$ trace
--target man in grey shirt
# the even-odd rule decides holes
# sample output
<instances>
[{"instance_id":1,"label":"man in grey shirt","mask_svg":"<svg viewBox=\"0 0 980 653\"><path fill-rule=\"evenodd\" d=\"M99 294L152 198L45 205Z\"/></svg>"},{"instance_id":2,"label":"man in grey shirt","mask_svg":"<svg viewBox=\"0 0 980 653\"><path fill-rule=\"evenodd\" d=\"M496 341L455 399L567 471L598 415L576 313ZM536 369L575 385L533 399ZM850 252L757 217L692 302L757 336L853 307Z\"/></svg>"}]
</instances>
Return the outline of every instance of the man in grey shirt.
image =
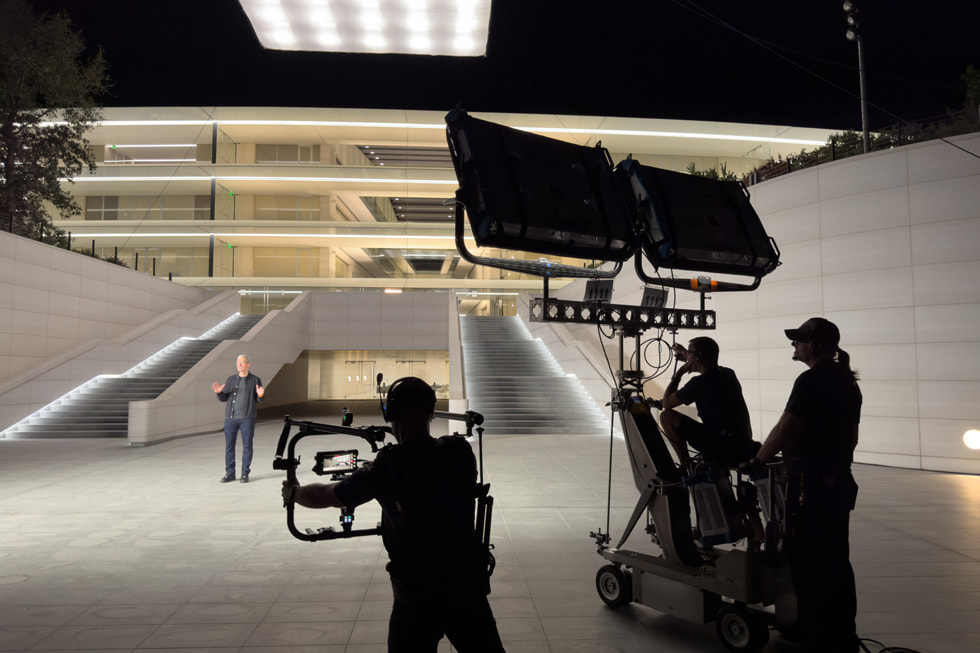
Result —
<instances>
[{"instance_id":1,"label":"man in grey shirt","mask_svg":"<svg viewBox=\"0 0 980 653\"><path fill-rule=\"evenodd\" d=\"M257 411L257 404L263 400L265 391L260 378L250 373L250 358L245 355L239 355L236 362L238 373L229 377L224 384L212 383L211 388L217 395L219 401L226 403L224 429L226 443L225 458L225 476L220 479L221 484L235 480L237 433L241 430L243 450L241 483L248 483L253 449L253 442Z\"/></svg>"}]
</instances>

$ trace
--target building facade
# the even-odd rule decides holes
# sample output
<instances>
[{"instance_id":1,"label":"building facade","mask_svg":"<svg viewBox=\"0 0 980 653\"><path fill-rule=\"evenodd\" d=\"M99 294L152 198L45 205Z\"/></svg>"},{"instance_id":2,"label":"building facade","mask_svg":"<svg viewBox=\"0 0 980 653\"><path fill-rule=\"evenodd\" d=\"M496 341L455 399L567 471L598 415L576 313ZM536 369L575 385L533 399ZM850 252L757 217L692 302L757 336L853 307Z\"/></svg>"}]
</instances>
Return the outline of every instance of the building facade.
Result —
<instances>
[{"instance_id":1,"label":"building facade","mask_svg":"<svg viewBox=\"0 0 980 653\"><path fill-rule=\"evenodd\" d=\"M106 109L104 120L87 135L99 165L95 171L65 183L84 209L82 215L55 224L71 234L73 248L91 251L104 258L116 257L132 269L189 286L242 290L247 310L261 312L288 303L289 292L304 289L448 290L459 293L463 313L514 313L514 293L539 287L539 279L474 266L458 256L453 233L456 180L446 142L444 117L441 113L380 110L205 108ZM523 115L482 115L485 119L580 144L604 146L616 162L630 155L644 163L676 170L722 168L741 174L764 162L824 143L830 131L786 127L591 117ZM480 251L481 255L535 256L525 253Z\"/></svg>"}]
</instances>

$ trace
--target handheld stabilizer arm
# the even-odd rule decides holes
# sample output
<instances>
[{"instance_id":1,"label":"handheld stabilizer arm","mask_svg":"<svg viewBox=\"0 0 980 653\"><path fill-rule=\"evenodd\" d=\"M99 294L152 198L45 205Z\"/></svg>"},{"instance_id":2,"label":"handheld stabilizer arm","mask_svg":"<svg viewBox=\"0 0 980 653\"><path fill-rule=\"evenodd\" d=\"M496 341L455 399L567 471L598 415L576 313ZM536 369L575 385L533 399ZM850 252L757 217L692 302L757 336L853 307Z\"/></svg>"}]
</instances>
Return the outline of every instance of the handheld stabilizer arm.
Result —
<instances>
[{"instance_id":1,"label":"handheld stabilizer arm","mask_svg":"<svg viewBox=\"0 0 980 653\"><path fill-rule=\"evenodd\" d=\"M314 435L335 434L353 435L365 439L370 445L373 452L378 452L378 446L391 431L389 427L379 426L368 426L357 428L348 426L330 425L306 421L296 421L285 415L283 429L277 447L273 468L286 471L287 479L292 482L296 481L296 470L301 460L295 453L297 443L303 438ZM287 528L294 537L306 541L315 541L373 535L380 535L380 527L353 530L353 508L342 509L340 521L342 528L338 531L332 527L300 530L296 527L294 518L295 504L289 501L284 503L287 514ZM322 452L317 454L314 470L319 474L330 473L336 479L354 472L358 468L357 453L354 449L341 452ZM348 463L343 470L336 467L325 468L323 462L334 454L346 455ZM295 425L300 430L290 438L290 431Z\"/></svg>"}]
</instances>

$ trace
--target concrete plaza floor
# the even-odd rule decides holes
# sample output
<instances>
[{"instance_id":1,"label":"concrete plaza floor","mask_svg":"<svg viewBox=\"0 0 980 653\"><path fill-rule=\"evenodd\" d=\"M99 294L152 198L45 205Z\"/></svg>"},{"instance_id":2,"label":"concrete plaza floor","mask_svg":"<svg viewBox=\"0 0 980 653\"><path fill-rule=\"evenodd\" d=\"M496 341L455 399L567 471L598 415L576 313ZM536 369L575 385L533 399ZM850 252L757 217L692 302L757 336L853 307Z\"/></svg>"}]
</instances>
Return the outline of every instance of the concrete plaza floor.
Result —
<instances>
[{"instance_id":1,"label":"concrete plaza floor","mask_svg":"<svg viewBox=\"0 0 980 653\"><path fill-rule=\"evenodd\" d=\"M189 653L363 653L384 651L390 595L380 537L306 543L288 534L279 491L284 474L271 468L281 421L260 421L250 484L218 484L223 472L223 436L219 433L175 440L144 448L129 447L125 440L0 440L0 651L162 651ZM602 604L595 591L595 572L603 563L588 532L605 526L610 436L486 436L484 446L486 477L496 498L493 535L498 563L490 599L509 653L669 651L673 653L724 651L711 625L689 623L636 604L613 610ZM859 590L859 633L890 646L903 646L930 653L958 653L980 649L980 477L856 465L855 472L861 490L852 522L852 555ZM621 439L613 439L612 532L618 536L637 498ZM301 469L310 470L314 451L352 447L369 452L365 442L345 436L308 437ZM299 526L335 525L337 510L297 512ZM375 505L358 508L356 526L373 526L380 515ZM774 632L767 652L792 651L796 648ZM630 546L644 546L643 533L631 537Z\"/></svg>"}]
</instances>

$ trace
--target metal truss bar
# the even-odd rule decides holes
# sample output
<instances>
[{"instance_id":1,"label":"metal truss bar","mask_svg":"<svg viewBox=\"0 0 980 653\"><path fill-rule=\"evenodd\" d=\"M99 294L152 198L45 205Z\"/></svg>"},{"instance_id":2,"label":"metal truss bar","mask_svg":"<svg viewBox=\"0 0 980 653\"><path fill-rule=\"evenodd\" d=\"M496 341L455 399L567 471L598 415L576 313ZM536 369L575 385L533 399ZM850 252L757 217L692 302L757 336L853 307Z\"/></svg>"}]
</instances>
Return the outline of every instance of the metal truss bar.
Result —
<instances>
[{"instance_id":1,"label":"metal truss bar","mask_svg":"<svg viewBox=\"0 0 980 653\"><path fill-rule=\"evenodd\" d=\"M645 307L572 301L545 297L532 299L530 303L530 322L560 322L565 323L600 324L636 330L659 329L688 329L711 330L715 329L715 310L692 310Z\"/></svg>"}]
</instances>

